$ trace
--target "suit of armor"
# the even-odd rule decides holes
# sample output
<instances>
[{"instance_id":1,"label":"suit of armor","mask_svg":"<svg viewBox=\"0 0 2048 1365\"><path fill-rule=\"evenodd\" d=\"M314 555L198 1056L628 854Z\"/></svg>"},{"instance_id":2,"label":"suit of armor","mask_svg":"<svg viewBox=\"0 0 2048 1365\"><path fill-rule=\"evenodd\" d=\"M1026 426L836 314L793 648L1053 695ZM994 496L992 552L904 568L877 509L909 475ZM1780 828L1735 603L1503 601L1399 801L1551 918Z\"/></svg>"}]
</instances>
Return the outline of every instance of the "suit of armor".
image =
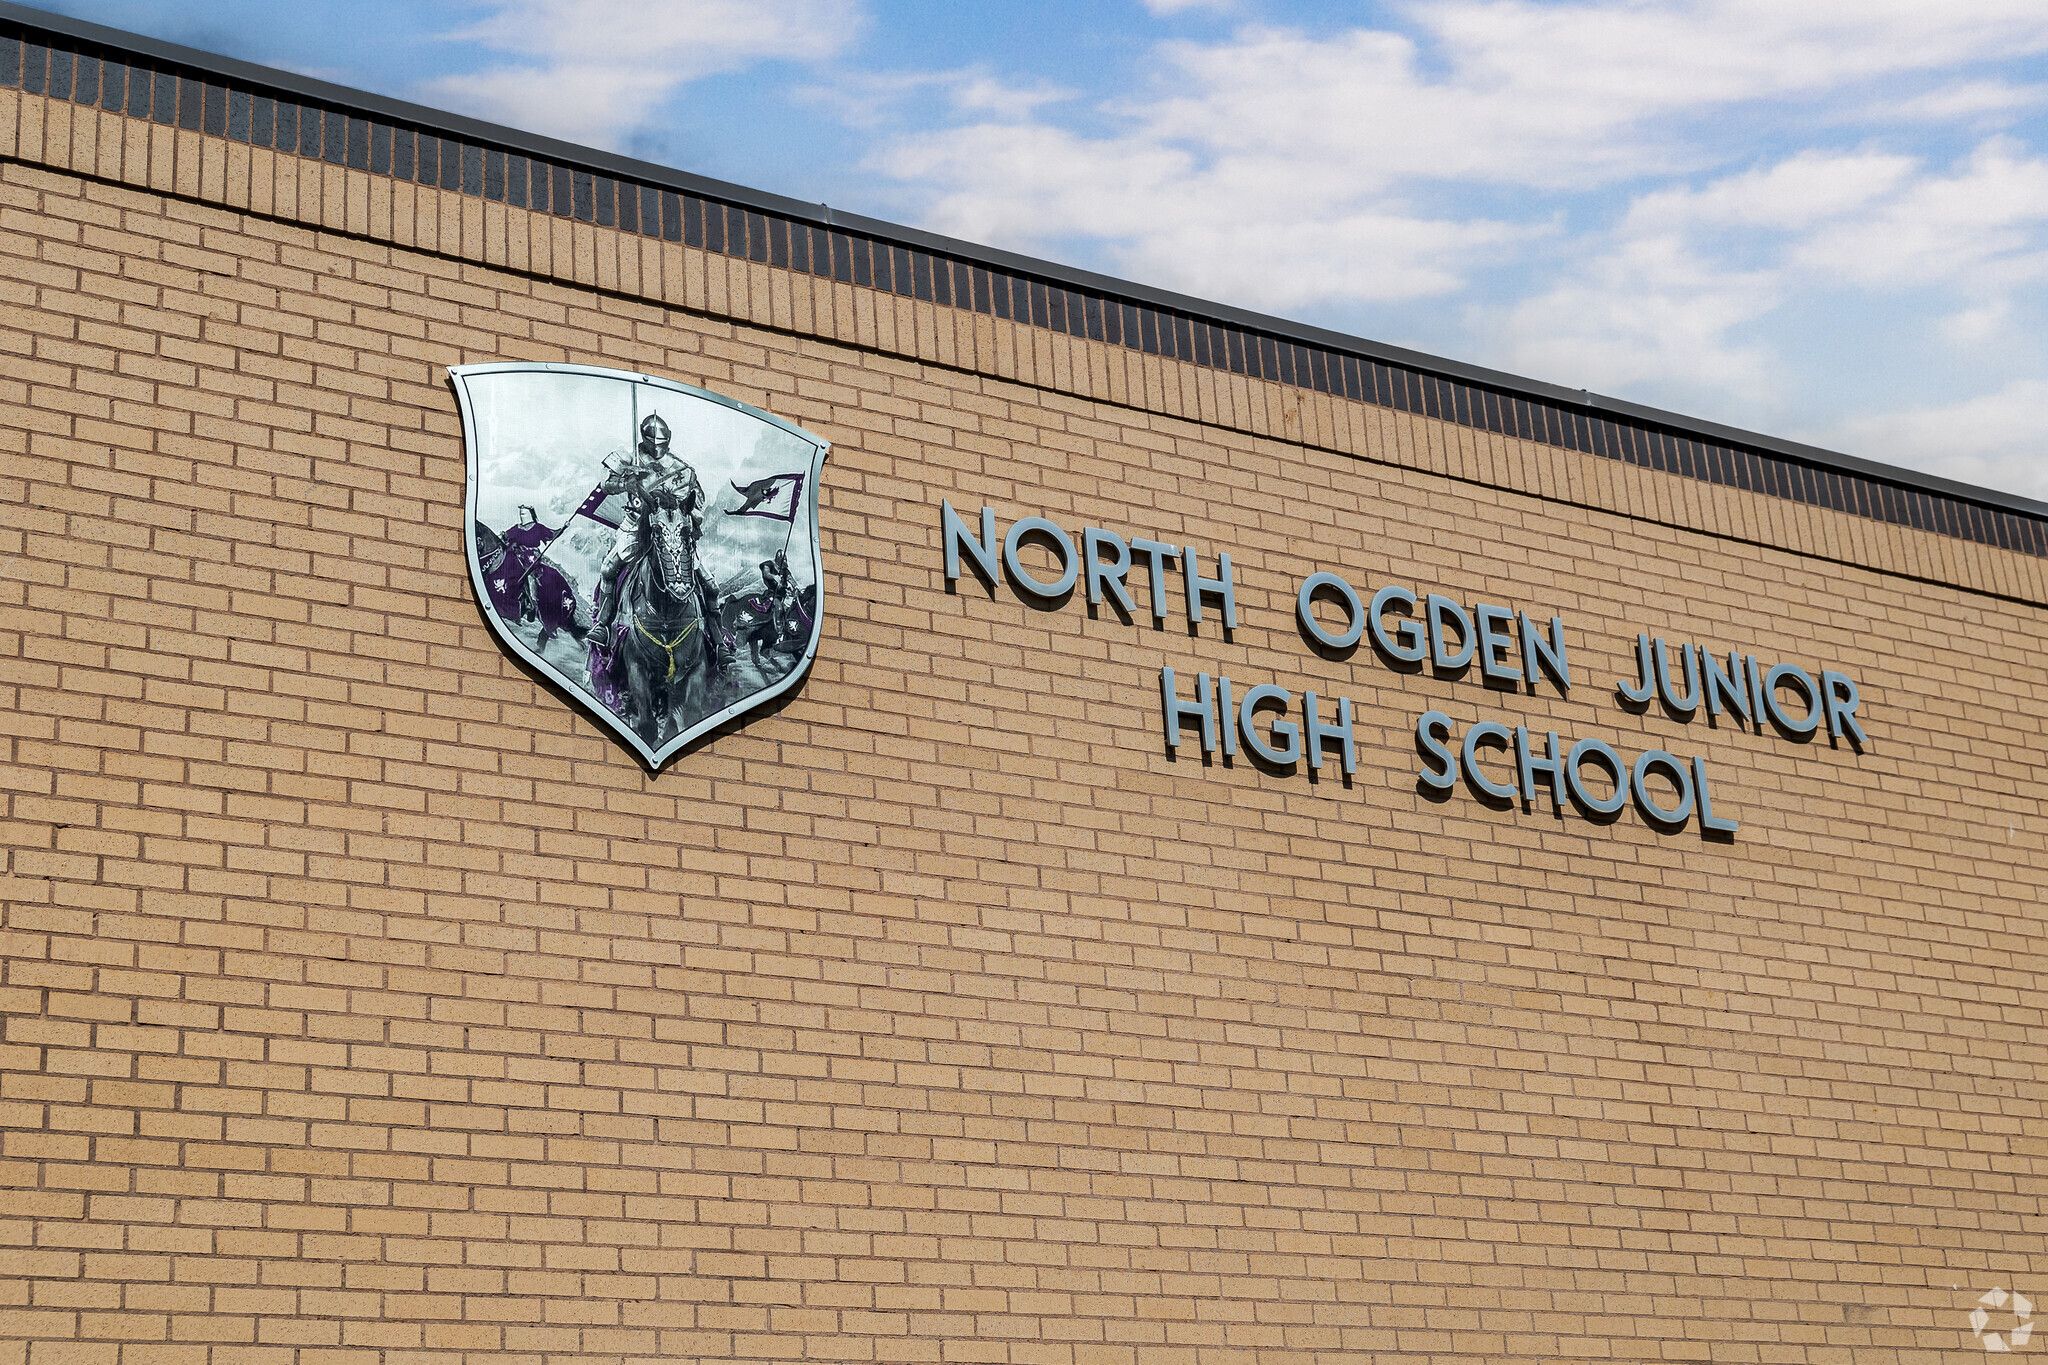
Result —
<instances>
[{"instance_id":1,"label":"suit of armor","mask_svg":"<svg viewBox=\"0 0 2048 1365\"><path fill-rule=\"evenodd\" d=\"M706 500L694 467L670 449L671 429L656 413L641 422L637 449L612 474L628 503L610 550L598 574L599 608L593 630L608 633L616 616L620 580L650 545L672 540L672 536L642 535L651 523L686 523L676 529L694 545L701 534ZM707 619L716 616L717 590L701 570L693 568L695 585ZM671 579L682 565L663 565Z\"/></svg>"},{"instance_id":2,"label":"suit of armor","mask_svg":"<svg viewBox=\"0 0 2048 1365\"><path fill-rule=\"evenodd\" d=\"M521 620L537 620L539 613L535 565L546 546L556 538L558 532L537 520L533 508L521 507L519 522L504 532L501 538L509 551L511 561L517 565L520 575Z\"/></svg>"},{"instance_id":3,"label":"suit of armor","mask_svg":"<svg viewBox=\"0 0 2048 1365\"><path fill-rule=\"evenodd\" d=\"M769 615L778 643L790 633L790 611L794 598L794 589L785 551L778 552L774 559L762 562L760 568L769 609Z\"/></svg>"}]
</instances>

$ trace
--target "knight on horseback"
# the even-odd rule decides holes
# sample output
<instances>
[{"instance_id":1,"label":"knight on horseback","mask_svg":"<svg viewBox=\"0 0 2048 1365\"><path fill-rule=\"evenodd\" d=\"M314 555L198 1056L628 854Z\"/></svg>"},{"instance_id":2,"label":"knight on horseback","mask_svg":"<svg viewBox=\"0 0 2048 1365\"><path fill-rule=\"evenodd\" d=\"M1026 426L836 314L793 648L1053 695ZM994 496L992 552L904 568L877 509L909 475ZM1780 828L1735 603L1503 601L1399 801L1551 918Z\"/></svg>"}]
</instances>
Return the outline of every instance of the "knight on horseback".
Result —
<instances>
[{"instance_id":1,"label":"knight on horseback","mask_svg":"<svg viewBox=\"0 0 2048 1365\"><path fill-rule=\"evenodd\" d=\"M760 569L775 639L778 643L794 633L792 616L795 605L795 591L788 562L786 550L779 550L773 559L761 563Z\"/></svg>"},{"instance_id":2,"label":"knight on horseback","mask_svg":"<svg viewBox=\"0 0 2048 1365\"><path fill-rule=\"evenodd\" d=\"M581 642L587 633L579 623L576 593L565 573L547 561L548 550L560 533L539 519L535 507L522 504L517 510L517 522L499 534L478 521L475 531L480 563L489 600L503 622L537 625L536 647L544 651L557 631L566 631Z\"/></svg>"},{"instance_id":3,"label":"knight on horseback","mask_svg":"<svg viewBox=\"0 0 2048 1365\"><path fill-rule=\"evenodd\" d=\"M608 483L615 483L626 499L626 510L616 532L613 545L598 574L599 603L592 633L608 639L616 617L621 594L615 588L655 542L644 536L642 522L650 518L687 519L687 536L693 542L700 538L706 501L694 467L671 449L671 428L658 414L650 414L640 425L638 447L612 473ZM718 599L716 585L694 564L697 591L708 615L716 613Z\"/></svg>"},{"instance_id":4,"label":"knight on horseback","mask_svg":"<svg viewBox=\"0 0 2048 1365\"><path fill-rule=\"evenodd\" d=\"M597 611L590 633L588 671L593 691L651 745L710 709L709 697L730 665L730 651L721 628L719 589L703 568L699 552L706 501L695 469L670 448L671 427L656 414L641 422L637 449L610 469L602 487L626 503L613 545L599 571Z\"/></svg>"}]
</instances>

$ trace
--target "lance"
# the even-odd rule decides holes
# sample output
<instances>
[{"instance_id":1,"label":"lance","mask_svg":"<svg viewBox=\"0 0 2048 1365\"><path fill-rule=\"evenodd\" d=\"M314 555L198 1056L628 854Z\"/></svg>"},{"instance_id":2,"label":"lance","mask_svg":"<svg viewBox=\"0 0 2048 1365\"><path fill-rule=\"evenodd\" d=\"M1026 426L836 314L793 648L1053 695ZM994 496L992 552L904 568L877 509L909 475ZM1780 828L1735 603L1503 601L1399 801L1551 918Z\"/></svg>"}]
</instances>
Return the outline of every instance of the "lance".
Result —
<instances>
[{"instance_id":1,"label":"lance","mask_svg":"<svg viewBox=\"0 0 2048 1365\"><path fill-rule=\"evenodd\" d=\"M604 483L602 479L591 491L580 506L570 515L571 522L578 516L588 516L591 520L615 530L617 525L597 515L595 509L605 500ZM511 583L512 588L520 587L531 573L547 560L554 547L567 533L567 523L564 531L548 542L537 555Z\"/></svg>"}]
</instances>

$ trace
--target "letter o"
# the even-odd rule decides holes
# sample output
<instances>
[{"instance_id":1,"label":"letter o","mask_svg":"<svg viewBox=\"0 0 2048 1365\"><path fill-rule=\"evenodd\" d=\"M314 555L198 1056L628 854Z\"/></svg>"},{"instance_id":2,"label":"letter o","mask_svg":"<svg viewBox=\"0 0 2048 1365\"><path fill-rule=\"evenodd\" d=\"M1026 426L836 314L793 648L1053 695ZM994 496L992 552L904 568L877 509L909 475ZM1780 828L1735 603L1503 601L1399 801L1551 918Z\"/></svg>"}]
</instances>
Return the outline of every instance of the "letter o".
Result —
<instances>
[{"instance_id":1,"label":"letter o","mask_svg":"<svg viewBox=\"0 0 2048 1365\"><path fill-rule=\"evenodd\" d=\"M1653 749L1640 754L1633 767L1633 793L1639 809L1646 818L1656 824L1670 828L1682 827L1693 814L1695 798L1690 772L1676 757L1665 751ZM1658 806L1649 791L1646 779L1651 772L1659 769L1671 780L1679 792L1679 801L1676 807L1668 809Z\"/></svg>"},{"instance_id":2,"label":"letter o","mask_svg":"<svg viewBox=\"0 0 2048 1365\"><path fill-rule=\"evenodd\" d=\"M1587 738L1576 742L1566 758L1565 775L1570 794L1575 801L1599 815L1611 816L1619 813L1628 802L1630 795L1629 769L1614 749L1599 739ZM1580 770L1587 757L1596 758L1612 780L1615 790L1610 797L1596 799L1581 780Z\"/></svg>"},{"instance_id":3,"label":"letter o","mask_svg":"<svg viewBox=\"0 0 2048 1365\"><path fill-rule=\"evenodd\" d=\"M1049 600L1058 598L1071 591L1077 581L1078 561L1073 541L1059 526L1044 517L1032 516L1015 521L1005 536L1003 548L1004 565L1017 584L1036 597ZM1049 583L1032 575L1021 562L1017 552L1024 538L1033 534L1040 535L1058 547L1057 558L1061 567L1060 577Z\"/></svg>"},{"instance_id":4,"label":"letter o","mask_svg":"<svg viewBox=\"0 0 2048 1365\"><path fill-rule=\"evenodd\" d=\"M1331 650L1348 650L1357 645L1365 629L1364 607L1356 592L1346 580L1333 573L1319 570L1303 581L1297 597L1297 613L1302 629L1317 643ZM1326 588L1342 605L1347 617L1346 628L1337 634L1329 633L1316 619L1313 609L1313 600L1317 592Z\"/></svg>"},{"instance_id":5,"label":"letter o","mask_svg":"<svg viewBox=\"0 0 2048 1365\"><path fill-rule=\"evenodd\" d=\"M1821 718L1820 694L1814 679L1805 670L1794 664L1780 663L1767 671L1764 689L1764 702L1771 720L1795 736L1810 736L1816 732ZM1803 694L1807 709L1807 714L1796 723L1786 715L1779 703L1777 693L1781 685L1790 681Z\"/></svg>"}]
</instances>

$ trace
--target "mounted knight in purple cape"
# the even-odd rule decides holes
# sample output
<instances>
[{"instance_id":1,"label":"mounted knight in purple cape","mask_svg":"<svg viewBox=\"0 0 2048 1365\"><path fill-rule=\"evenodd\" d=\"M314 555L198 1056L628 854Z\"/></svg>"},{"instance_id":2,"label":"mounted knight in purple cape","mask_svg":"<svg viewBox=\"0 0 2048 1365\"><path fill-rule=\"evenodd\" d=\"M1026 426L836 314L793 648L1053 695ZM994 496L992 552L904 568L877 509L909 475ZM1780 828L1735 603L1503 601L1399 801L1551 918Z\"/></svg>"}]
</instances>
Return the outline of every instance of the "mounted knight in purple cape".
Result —
<instances>
[{"instance_id":1,"label":"mounted knight in purple cape","mask_svg":"<svg viewBox=\"0 0 2048 1365\"><path fill-rule=\"evenodd\" d=\"M539 623L536 647L544 649L556 632L565 630L581 641L585 633L578 619L575 593L564 573L544 559L547 547L559 533L538 520L534 507L520 506L518 522L500 535L479 523L475 529L486 586L492 605L506 622Z\"/></svg>"}]
</instances>

